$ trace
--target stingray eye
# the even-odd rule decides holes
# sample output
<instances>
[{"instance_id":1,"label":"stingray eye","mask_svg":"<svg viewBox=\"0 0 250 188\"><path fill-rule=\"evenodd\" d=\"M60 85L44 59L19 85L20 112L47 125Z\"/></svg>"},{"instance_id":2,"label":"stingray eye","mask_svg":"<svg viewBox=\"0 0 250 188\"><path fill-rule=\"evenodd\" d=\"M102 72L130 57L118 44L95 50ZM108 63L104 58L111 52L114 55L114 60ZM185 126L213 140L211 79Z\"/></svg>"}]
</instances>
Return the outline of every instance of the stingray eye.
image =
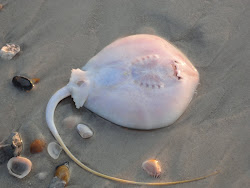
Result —
<instances>
[{"instance_id":1,"label":"stingray eye","mask_svg":"<svg viewBox=\"0 0 250 188\"><path fill-rule=\"evenodd\" d=\"M77 86L79 86L79 87L83 85L85 82L81 80L80 80L76 82Z\"/></svg>"}]
</instances>

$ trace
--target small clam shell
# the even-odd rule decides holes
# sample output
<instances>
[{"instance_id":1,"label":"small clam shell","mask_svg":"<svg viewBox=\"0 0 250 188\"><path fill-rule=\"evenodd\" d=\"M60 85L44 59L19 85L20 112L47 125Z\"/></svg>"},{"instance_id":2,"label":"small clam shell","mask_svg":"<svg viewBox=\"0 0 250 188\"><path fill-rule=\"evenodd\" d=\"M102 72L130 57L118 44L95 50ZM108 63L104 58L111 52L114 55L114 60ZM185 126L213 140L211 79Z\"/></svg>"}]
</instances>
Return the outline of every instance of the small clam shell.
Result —
<instances>
[{"instance_id":1,"label":"small clam shell","mask_svg":"<svg viewBox=\"0 0 250 188\"><path fill-rule=\"evenodd\" d=\"M52 142L48 144L47 150L50 156L54 159L58 159L59 156L62 150L62 147L58 144L56 142Z\"/></svg>"},{"instance_id":2,"label":"small clam shell","mask_svg":"<svg viewBox=\"0 0 250 188\"><path fill-rule=\"evenodd\" d=\"M22 178L23 178L28 175L31 170L32 164L30 160L26 158L22 157L14 157L12 158L8 161L7 166L8 169L10 174L16 177L21 179Z\"/></svg>"},{"instance_id":3,"label":"small clam shell","mask_svg":"<svg viewBox=\"0 0 250 188\"><path fill-rule=\"evenodd\" d=\"M151 160L148 160L144 162L143 161L142 167L149 175L154 177L156 178L160 177L161 173L161 167L159 163L159 161L153 159L149 159Z\"/></svg>"},{"instance_id":4,"label":"small clam shell","mask_svg":"<svg viewBox=\"0 0 250 188\"><path fill-rule=\"evenodd\" d=\"M70 162L65 162L64 164L60 165L56 168L55 176L62 180L66 183L67 186L68 183L70 178L69 163Z\"/></svg>"},{"instance_id":5,"label":"small clam shell","mask_svg":"<svg viewBox=\"0 0 250 188\"><path fill-rule=\"evenodd\" d=\"M77 130L81 137L87 139L85 138L89 138L93 136L93 131L86 125L82 124L78 124L77 126Z\"/></svg>"},{"instance_id":6,"label":"small clam shell","mask_svg":"<svg viewBox=\"0 0 250 188\"><path fill-rule=\"evenodd\" d=\"M33 141L30 146L30 151L32 154L42 152L46 145L46 142L42 139L37 139Z\"/></svg>"}]
</instances>

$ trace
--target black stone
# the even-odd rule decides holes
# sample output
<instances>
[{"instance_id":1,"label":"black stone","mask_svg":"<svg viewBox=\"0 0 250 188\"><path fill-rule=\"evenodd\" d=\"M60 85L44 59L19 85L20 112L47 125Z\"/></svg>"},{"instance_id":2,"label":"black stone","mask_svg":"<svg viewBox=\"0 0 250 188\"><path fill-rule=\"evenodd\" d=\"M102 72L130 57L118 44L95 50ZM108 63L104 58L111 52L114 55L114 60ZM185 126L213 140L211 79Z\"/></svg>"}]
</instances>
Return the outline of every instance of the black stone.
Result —
<instances>
[{"instance_id":1,"label":"black stone","mask_svg":"<svg viewBox=\"0 0 250 188\"><path fill-rule=\"evenodd\" d=\"M27 78L26 78L22 76L15 76L14 78L13 76L12 82L14 86L22 90L29 91L33 88L33 84L32 81Z\"/></svg>"}]
</instances>

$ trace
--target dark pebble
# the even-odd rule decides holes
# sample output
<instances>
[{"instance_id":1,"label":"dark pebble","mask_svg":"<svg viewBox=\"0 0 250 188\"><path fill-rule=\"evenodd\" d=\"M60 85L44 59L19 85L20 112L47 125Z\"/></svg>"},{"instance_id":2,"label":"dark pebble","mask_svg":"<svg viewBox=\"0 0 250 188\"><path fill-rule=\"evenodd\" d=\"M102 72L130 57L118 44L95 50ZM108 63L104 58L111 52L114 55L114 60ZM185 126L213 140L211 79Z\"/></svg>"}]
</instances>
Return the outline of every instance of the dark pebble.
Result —
<instances>
[{"instance_id":1,"label":"dark pebble","mask_svg":"<svg viewBox=\"0 0 250 188\"><path fill-rule=\"evenodd\" d=\"M33 84L32 81L27 78L20 76L15 76L12 80L13 85L18 88L22 90L29 91L33 88Z\"/></svg>"}]
</instances>

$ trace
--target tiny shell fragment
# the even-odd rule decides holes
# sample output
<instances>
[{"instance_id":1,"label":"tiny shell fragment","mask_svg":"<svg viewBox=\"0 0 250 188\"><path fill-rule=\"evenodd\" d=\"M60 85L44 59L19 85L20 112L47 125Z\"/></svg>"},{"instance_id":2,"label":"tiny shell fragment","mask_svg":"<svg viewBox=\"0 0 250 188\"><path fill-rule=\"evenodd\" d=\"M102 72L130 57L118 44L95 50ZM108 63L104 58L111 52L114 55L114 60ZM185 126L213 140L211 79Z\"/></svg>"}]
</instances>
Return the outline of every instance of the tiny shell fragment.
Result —
<instances>
[{"instance_id":1,"label":"tiny shell fragment","mask_svg":"<svg viewBox=\"0 0 250 188\"><path fill-rule=\"evenodd\" d=\"M7 140L0 144L0 164L1 164L8 161L10 158L18 156L21 154L23 147L23 143L19 133L17 132L12 132Z\"/></svg>"},{"instance_id":2,"label":"tiny shell fragment","mask_svg":"<svg viewBox=\"0 0 250 188\"><path fill-rule=\"evenodd\" d=\"M11 43L7 44L4 46L2 48L0 52L0 57L6 60L11 60L19 51L20 53L20 46L15 44L9 44Z\"/></svg>"},{"instance_id":3,"label":"tiny shell fragment","mask_svg":"<svg viewBox=\"0 0 250 188\"><path fill-rule=\"evenodd\" d=\"M47 150L50 156L54 159L58 159L59 156L62 150L61 146L55 142L52 142L48 144Z\"/></svg>"},{"instance_id":4,"label":"tiny shell fragment","mask_svg":"<svg viewBox=\"0 0 250 188\"><path fill-rule=\"evenodd\" d=\"M81 137L87 139L85 138L89 138L93 136L93 131L86 125L82 124L78 124L77 126L77 130Z\"/></svg>"},{"instance_id":5,"label":"tiny shell fragment","mask_svg":"<svg viewBox=\"0 0 250 188\"><path fill-rule=\"evenodd\" d=\"M8 161L7 166L8 169L10 174L16 177L21 179L22 178L23 178L28 175L31 170L32 164L30 160L26 158L22 157L14 157L12 158Z\"/></svg>"},{"instance_id":6,"label":"tiny shell fragment","mask_svg":"<svg viewBox=\"0 0 250 188\"><path fill-rule=\"evenodd\" d=\"M42 139L37 139L33 141L30 146L30 151L32 154L42 152L46 145L46 142Z\"/></svg>"},{"instance_id":7,"label":"tiny shell fragment","mask_svg":"<svg viewBox=\"0 0 250 188\"><path fill-rule=\"evenodd\" d=\"M154 177L156 178L160 177L161 173L161 167L159 163L159 161L153 159L149 159L151 160L148 160L144 162L143 161L142 167L149 175Z\"/></svg>"}]
</instances>

